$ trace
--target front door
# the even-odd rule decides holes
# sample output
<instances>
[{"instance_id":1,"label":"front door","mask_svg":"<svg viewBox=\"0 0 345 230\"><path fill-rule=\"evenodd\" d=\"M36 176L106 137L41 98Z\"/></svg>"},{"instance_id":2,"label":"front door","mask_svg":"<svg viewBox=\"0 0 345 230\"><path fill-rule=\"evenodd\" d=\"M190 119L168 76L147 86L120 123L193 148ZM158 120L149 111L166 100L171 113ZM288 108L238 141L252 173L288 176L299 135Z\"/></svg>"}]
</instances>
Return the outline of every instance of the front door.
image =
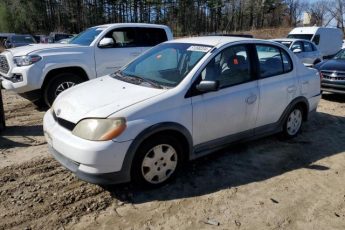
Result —
<instances>
[{"instance_id":1,"label":"front door","mask_svg":"<svg viewBox=\"0 0 345 230\"><path fill-rule=\"evenodd\" d=\"M220 87L217 92L197 93L192 97L193 117L193 137L194 145L207 145L212 146L212 144L220 145L230 141L233 141L244 136L251 135L255 124L258 109L259 99L259 93L257 80L253 77L249 52L249 48L244 45L235 45L227 48L223 50L212 59L204 69L199 77L198 81L219 81Z\"/></svg>"},{"instance_id":2,"label":"front door","mask_svg":"<svg viewBox=\"0 0 345 230\"><path fill-rule=\"evenodd\" d=\"M105 38L109 38L113 39L113 44L106 47L95 46L95 57L97 77L112 73L126 64L141 54L142 50L138 41L137 37L136 28L118 28L111 31L105 35Z\"/></svg>"}]
</instances>

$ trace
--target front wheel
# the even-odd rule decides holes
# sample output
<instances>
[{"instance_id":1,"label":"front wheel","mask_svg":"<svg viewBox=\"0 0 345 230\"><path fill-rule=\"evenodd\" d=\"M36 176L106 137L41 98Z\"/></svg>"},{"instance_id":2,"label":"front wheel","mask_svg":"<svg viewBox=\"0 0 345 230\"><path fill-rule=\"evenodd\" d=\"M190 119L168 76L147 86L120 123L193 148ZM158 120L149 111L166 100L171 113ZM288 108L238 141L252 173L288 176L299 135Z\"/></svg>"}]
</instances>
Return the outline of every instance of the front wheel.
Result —
<instances>
[{"instance_id":1,"label":"front wheel","mask_svg":"<svg viewBox=\"0 0 345 230\"><path fill-rule=\"evenodd\" d=\"M284 126L283 133L285 137L290 138L297 136L298 134L301 130L303 119L303 111L301 107L299 106L295 106L290 112L285 122Z\"/></svg>"},{"instance_id":2,"label":"front wheel","mask_svg":"<svg viewBox=\"0 0 345 230\"><path fill-rule=\"evenodd\" d=\"M65 90L74 86L84 81L83 80L83 79L77 75L73 73L62 73L57 75L50 80L46 86L43 92L44 94L44 100L46 104L50 107L51 107L54 101L59 94Z\"/></svg>"},{"instance_id":3,"label":"front wheel","mask_svg":"<svg viewBox=\"0 0 345 230\"><path fill-rule=\"evenodd\" d=\"M135 156L132 167L132 173L131 173L133 184L140 185L146 187L156 187L166 183L172 179L180 168L183 160L182 148L178 141L174 138L169 136L164 136L160 137L156 137L150 139L140 146Z\"/></svg>"}]
</instances>

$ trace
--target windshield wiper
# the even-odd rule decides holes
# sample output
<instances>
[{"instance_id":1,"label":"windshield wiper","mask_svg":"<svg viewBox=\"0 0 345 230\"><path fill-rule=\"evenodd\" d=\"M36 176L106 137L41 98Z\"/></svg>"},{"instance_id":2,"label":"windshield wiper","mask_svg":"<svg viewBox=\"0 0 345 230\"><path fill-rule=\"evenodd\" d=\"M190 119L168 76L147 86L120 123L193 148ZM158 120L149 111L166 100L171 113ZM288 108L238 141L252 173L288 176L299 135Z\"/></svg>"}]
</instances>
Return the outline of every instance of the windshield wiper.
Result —
<instances>
[{"instance_id":1,"label":"windshield wiper","mask_svg":"<svg viewBox=\"0 0 345 230\"><path fill-rule=\"evenodd\" d=\"M159 89L160 89L164 88L159 84L152 80L147 79L142 77L130 74L128 74L124 75L121 71L116 71L116 72L112 74L112 76L118 79L120 79L119 78L132 83L136 83L132 80L135 79L137 84L142 84L140 83L146 82L150 84L152 86Z\"/></svg>"}]
</instances>

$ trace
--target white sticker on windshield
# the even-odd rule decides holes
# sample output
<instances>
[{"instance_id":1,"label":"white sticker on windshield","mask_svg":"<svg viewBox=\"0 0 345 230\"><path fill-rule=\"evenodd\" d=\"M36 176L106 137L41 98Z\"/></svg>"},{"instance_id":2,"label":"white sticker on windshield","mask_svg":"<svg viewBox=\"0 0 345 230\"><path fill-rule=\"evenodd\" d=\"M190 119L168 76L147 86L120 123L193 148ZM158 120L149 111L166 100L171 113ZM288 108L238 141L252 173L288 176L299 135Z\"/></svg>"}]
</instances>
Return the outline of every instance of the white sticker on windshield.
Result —
<instances>
[{"instance_id":1,"label":"white sticker on windshield","mask_svg":"<svg viewBox=\"0 0 345 230\"><path fill-rule=\"evenodd\" d=\"M207 52L211 50L211 47L203 46L191 46L186 50L190 51L203 52Z\"/></svg>"}]
</instances>

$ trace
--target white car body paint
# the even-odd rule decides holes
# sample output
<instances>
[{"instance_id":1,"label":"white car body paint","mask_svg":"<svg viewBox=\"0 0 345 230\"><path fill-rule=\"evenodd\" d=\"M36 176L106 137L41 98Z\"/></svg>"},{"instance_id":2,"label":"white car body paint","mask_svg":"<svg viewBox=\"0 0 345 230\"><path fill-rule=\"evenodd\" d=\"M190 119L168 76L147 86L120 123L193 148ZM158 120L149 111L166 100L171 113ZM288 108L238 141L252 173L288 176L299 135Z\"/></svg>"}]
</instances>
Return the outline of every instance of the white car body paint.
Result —
<instances>
[{"instance_id":1,"label":"white car body paint","mask_svg":"<svg viewBox=\"0 0 345 230\"><path fill-rule=\"evenodd\" d=\"M309 112L316 110L317 105L320 99L320 80L317 70L305 67L293 53L284 46L270 41L242 38L220 37L199 37L180 39L165 43L185 43L215 46L194 67L177 86L169 89L158 89L122 82L107 76L84 83L61 94L54 103L53 107L45 114L43 127L52 147L66 158L79 163L78 170L88 174L101 173L111 173L120 171L123 167L125 159L132 142L145 130L156 125L168 122L178 124L185 128L191 135L193 148L200 144L231 135L248 131L277 122L291 102L298 97L304 97L308 104ZM216 91L190 97L185 97L193 83L210 60L226 47L230 47L238 44L264 44L273 45L282 49L291 57L293 68L291 72L263 79L259 79ZM125 118L127 122L127 127L123 133L111 141L102 142L85 140L73 135L72 132L61 126L54 120L53 115L58 109L61 113L57 116L75 124L84 118Z\"/></svg>"}]
</instances>

